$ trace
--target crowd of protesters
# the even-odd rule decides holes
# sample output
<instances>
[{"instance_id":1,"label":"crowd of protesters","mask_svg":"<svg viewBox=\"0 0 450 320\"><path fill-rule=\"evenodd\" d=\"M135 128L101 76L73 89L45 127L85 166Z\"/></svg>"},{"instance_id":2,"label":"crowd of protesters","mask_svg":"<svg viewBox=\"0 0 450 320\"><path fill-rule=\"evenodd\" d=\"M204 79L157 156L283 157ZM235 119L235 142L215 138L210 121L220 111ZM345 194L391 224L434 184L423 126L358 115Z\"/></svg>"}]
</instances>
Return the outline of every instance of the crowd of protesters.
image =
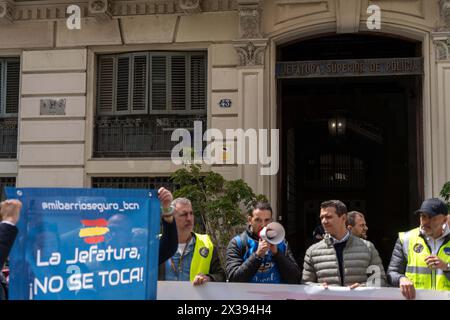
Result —
<instances>
[{"instance_id":1,"label":"crowd of protesters","mask_svg":"<svg viewBox=\"0 0 450 320\"><path fill-rule=\"evenodd\" d=\"M160 268L160 280L190 281L197 285L210 281L248 282L253 283L318 284L325 286L346 286L352 289L362 286L398 286L406 299L415 299L415 289L450 291L450 228L447 222L448 207L444 202L436 198L425 200L415 214L419 216L420 226L407 232L400 232L387 272L385 271L377 249L367 238L368 228L363 213L355 211L348 212L345 204L338 200L325 201L321 204L320 213L321 226L315 230L316 243L306 250L302 272L298 266L286 240L276 245L262 239L259 235L262 229L272 222L273 212L269 203L257 203L249 213L246 230L232 239L228 245L226 254L225 271L220 266L215 248L208 235L200 235L193 232L194 222L194 214L190 200L182 198L174 200L175 207L173 211L179 235L178 252ZM376 276L372 277L368 270L375 270Z\"/></svg>"},{"instance_id":2,"label":"crowd of protesters","mask_svg":"<svg viewBox=\"0 0 450 320\"><path fill-rule=\"evenodd\" d=\"M439 198L426 199L415 213L421 222L418 227L408 231L399 233L387 271L385 271L376 247L367 238L368 228L363 213L355 211L347 212L347 207L342 201L334 200L325 201L321 204L319 215L321 224L314 232L315 243L306 250L302 272L294 258L288 243L285 239L275 244L261 238L260 233L262 229L272 222L273 214L270 204L263 202L256 203L248 214L246 230L232 239L227 246L225 268L221 265L218 255L218 249L207 234L201 234L193 232L195 223L193 208L189 199L181 198L173 199L172 193L164 188L159 188L158 195L161 202L162 232L159 254L159 280L190 281L196 286L204 284L210 281L223 282L275 283L332 286L346 286L352 289L362 286L389 286L398 287L406 299L415 299L415 290L420 289L450 291L450 218L447 205ZM20 217L21 203L17 200L7 200L1 203L0 244L0 266L4 265L18 231L16 225ZM0 272L0 299L7 299L7 283ZM375 270L376 277L371 276L368 270Z\"/></svg>"}]
</instances>

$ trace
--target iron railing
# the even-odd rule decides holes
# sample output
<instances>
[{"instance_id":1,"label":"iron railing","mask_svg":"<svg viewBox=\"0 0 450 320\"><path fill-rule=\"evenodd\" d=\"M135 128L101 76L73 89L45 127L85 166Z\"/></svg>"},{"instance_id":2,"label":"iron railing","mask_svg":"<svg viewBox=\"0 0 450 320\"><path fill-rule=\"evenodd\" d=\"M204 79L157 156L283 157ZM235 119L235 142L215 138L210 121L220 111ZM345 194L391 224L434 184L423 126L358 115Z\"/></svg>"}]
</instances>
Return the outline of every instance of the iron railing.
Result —
<instances>
[{"instance_id":1,"label":"iron railing","mask_svg":"<svg viewBox=\"0 0 450 320\"><path fill-rule=\"evenodd\" d=\"M170 179L170 177L145 177L139 176L141 177L92 177L92 188L103 188L126 189L157 189L161 187L164 187L172 191L176 190L180 187L173 183Z\"/></svg>"},{"instance_id":2,"label":"iron railing","mask_svg":"<svg viewBox=\"0 0 450 320\"><path fill-rule=\"evenodd\" d=\"M0 199L1 201L5 200L5 193L4 188L7 187L15 187L16 183L16 178L14 177L0 177Z\"/></svg>"},{"instance_id":3,"label":"iron railing","mask_svg":"<svg viewBox=\"0 0 450 320\"><path fill-rule=\"evenodd\" d=\"M206 115L202 114L196 115L170 115L146 115L132 116L134 115L107 117L97 117L94 126L95 133L94 142L94 157L104 158L105 157L170 157L172 148L180 141L171 141L171 137L172 133L175 129L182 128L189 130L192 138L191 145L194 146L194 121L202 121L202 135L206 128Z\"/></svg>"},{"instance_id":4,"label":"iron railing","mask_svg":"<svg viewBox=\"0 0 450 320\"><path fill-rule=\"evenodd\" d=\"M18 126L18 122L17 118L0 118L0 158L17 158L17 144Z\"/></svg>"}]
</instances>

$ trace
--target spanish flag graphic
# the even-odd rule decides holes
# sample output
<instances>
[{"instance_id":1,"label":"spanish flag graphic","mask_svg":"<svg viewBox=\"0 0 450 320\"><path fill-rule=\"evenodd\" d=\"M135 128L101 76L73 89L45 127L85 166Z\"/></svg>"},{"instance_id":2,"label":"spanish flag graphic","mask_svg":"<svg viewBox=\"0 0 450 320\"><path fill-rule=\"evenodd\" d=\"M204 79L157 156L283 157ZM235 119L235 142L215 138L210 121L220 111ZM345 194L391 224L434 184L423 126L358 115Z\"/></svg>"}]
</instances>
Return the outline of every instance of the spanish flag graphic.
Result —
<instances>
[{"instance_id":1,"label":"spanish flag graphic","mask_svg":"<svg viewBox=\"0 0 450 320\"><path fill-rule=\"evenodd\" d=\"M81 222L84 227L80 229L79 233L79 237L83 238L84 241L89 244L94 244L102 242L105 240L104 235L110 231L107 225L107 219L97 219L95 220L81 220Z\"/></svg>"}]
</instances>

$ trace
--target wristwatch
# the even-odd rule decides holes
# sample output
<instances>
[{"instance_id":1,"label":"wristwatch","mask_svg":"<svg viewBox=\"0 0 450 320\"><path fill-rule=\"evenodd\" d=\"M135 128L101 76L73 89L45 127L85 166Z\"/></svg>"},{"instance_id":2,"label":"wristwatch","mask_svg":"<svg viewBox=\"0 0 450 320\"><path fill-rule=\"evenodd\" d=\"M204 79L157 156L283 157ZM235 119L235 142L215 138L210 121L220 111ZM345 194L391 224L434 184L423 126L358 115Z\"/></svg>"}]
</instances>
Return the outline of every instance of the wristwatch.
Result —
<instances>
[{"instance_id":1,"label":"wristwatch","mask_svg":"<svg viewBox=\"0 0 450 320\"><path fill-rule=\"evenodd\" d=\"M172 205L167 208L165 208L161 206L162 215L165 217L169 217L173 215L175 207L173 206Z\"/></svg>"}]
</instances>

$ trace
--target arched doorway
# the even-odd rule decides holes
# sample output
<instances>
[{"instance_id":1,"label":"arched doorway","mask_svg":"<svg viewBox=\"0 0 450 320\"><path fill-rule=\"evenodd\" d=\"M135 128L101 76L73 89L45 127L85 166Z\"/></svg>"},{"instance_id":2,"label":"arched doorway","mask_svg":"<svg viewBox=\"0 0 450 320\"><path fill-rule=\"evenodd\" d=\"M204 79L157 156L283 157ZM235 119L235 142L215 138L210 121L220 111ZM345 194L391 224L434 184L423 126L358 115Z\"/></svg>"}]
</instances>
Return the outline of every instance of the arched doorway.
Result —
<instances>
[{"instance_id":1,"label":"arched doorway","mask_svg":"<svg viewBox=\"0 0 450 320\"><path fill-rule=\"evenodd\" d=\"M281 169L279 179L279 210L284 213L282 220L287 230L288 238L299 261L302 262L304 253L312 241L312 232L319 223L320 202L331 199L339 199L345 202L350 210L356 210L364 213L369 227L369 240L373 241L387 267L398 232L406 230L417 223L411 213L418 207L423 196L422 105L422 74L400 64L421 60L421 43L387 36L359 34L325 36L282 45L277 48L277 76L283 62L301 62L288 66L292 78L279 77L277 83L279 126L281 130ZM397 63L399 68L391 69Z\"/></svg>"}]
</instances>

